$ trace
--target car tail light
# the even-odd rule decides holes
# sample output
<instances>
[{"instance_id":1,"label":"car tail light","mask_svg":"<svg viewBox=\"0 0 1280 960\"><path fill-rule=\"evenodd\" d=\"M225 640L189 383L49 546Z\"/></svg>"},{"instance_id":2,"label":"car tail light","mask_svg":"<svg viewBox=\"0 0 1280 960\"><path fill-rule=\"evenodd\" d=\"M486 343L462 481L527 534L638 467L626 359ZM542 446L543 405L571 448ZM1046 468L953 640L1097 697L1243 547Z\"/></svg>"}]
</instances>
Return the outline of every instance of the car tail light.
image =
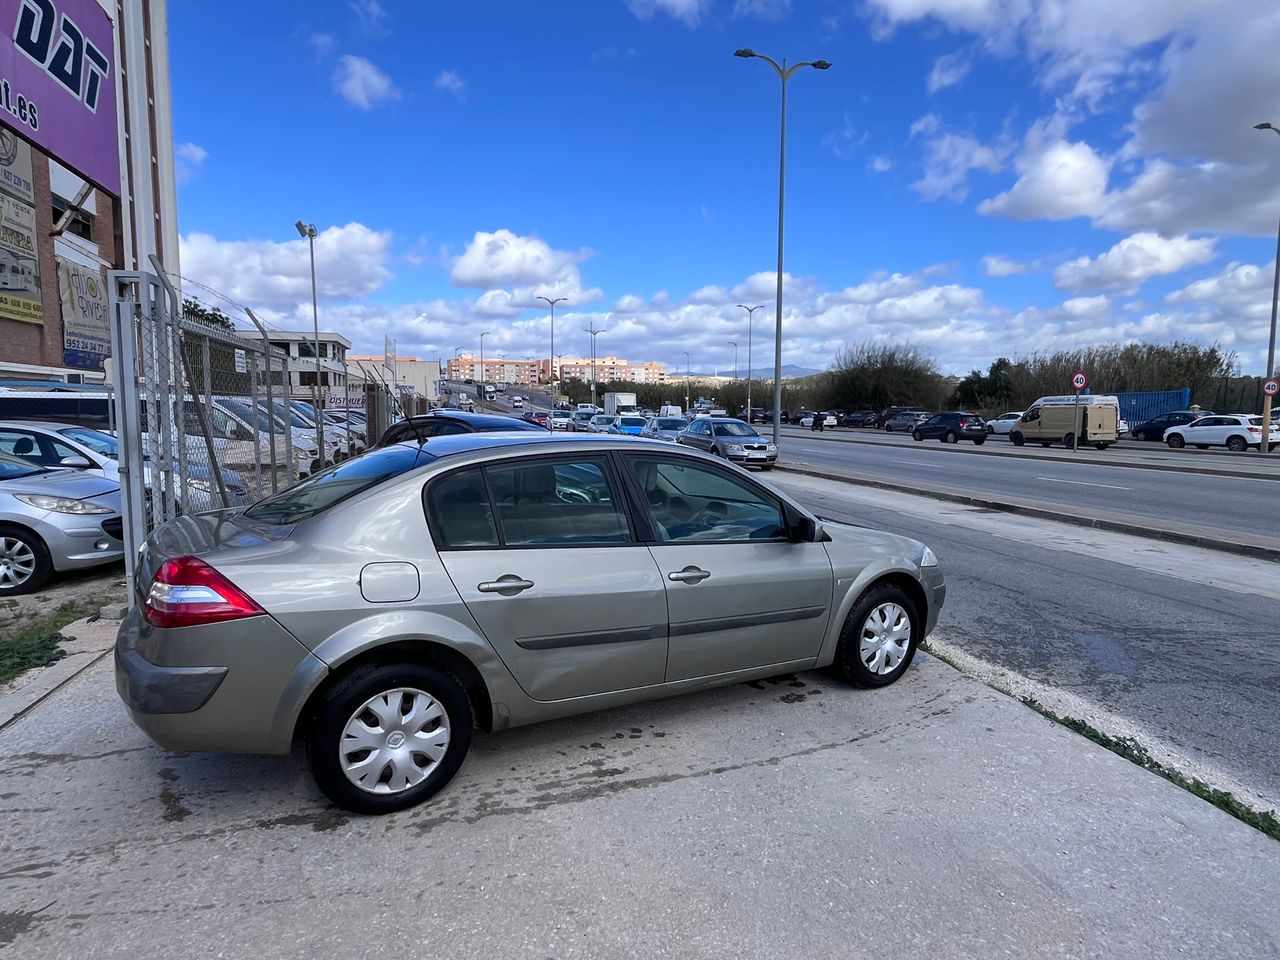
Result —
<instances>
[{"instance_id":1,"label":"car tail light","mask_svg":"<svg viewBox=\"0 0 1280 960\"><path fill-rule=\"evenodd\" d=\"M967 421L961 421L957 424L959 428L964 428L968 426L968 425Z\"/></svg>"},{"instance_id":2,"label":"car tail light","mask_svg":"<svg viewBox=\"0 0 1280 960\"><path fill-rule=\"evenodd\" d=\"M230 621L261 615L266 612L251 598L220 573L195 557L184 556L166 561L159 569L149 591L144 608L146 620L156 627L171 628Z\"/></svg>"},{"instance_id":3,"label":"car tail light","mask_svg":"<svg viewBox=\"0 0 1280 960\"><path fill-rule=\"evenodd\" d=\"M1261 433L1261 428L1251 426L1247 428L1248 432L1253 433Z\"/></svg>"}]
</instances>

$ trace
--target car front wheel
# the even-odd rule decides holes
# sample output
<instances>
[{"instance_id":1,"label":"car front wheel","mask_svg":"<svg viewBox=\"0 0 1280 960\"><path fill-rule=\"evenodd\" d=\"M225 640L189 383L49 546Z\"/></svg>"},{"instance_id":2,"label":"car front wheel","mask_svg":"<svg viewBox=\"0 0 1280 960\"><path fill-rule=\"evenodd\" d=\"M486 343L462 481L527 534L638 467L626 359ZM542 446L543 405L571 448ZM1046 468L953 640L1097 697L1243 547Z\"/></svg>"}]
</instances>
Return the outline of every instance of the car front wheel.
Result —
<instances>
[{"instance_id":1,"label":"car front wheel","mask_svg":"<svg viewBox=\"0 0 1280 960\"><path fill-rule=\"evenodd\" d=\"M920 638L919 618L914 603L902 588L892 583L881 583L872 586L859 598L846 620L839 639L834 665L845 680L857 686L878 687L893 683L905 673L911 661Z\"/></svg>"},{"instance_id":2,"label":"car front wheel","mask_svg":"<svg viewBox=\"0 0 1280 960\"><path fill-rule=\"evenodd\" d=\"M307 753L313 776L323 792L338 806L362 814L385 814L410 807L431 797L449 783L462 764L471 742L473 716L467 694L452 676L430 665L406 663L356 668L325 693L308 736Z\"/></svg>"},{"instance_id":3,"label":"car front wheel","mask_svg":"<svg viewBox=\"0 0 1280 960\"><path fill-rule=\"evenodd\" d=\"M954 444L958 443L959 437L954 431L948 431L942 438L943 443Z\"/></svg>"},{"instance_id":4,"label":"car front wheel","mask_svg":"<svg viewBox=\"0 0 1280 960\"><path fill-rule=\"evenodd\" d=\"M24 528L0 526L0 597L23 595L38 589L48 580L54 570L47 547L39 536Z\"/></svg>"},{"instance_id":5,"label":"car front wheel","mask_svg":"<svg viewBox=\"0 0 1280 960\"><path fill-rule=\"evenodd\" d=\"M1025 437L1021 432L1013 431L1010 435L1010 439L1014 446L1020 447L1024 445L1025 441Z\"/></svg>"},{"instance_id":6,"label":"car front wheel","mask_svg":"<svg viewBox=\"0 0 1280 960\"><path fill-rule=\"evenodd\" d=\"M922 433L919 430L914 430L912 436L914 441L921 442L924 440Z\"/></svg>"},{"instance_id":7,"label":"car front wheel","mask_svg":"<svg viewBox=\"0 0 1280 960\"><path fill-rule=\"evenodd\" d=\"M1173 434L1166 438L1166 442L1169 447L1173 449L1182 449L1185 445L1185 440L1180 434Z\"/></svg>"}]
</instances>

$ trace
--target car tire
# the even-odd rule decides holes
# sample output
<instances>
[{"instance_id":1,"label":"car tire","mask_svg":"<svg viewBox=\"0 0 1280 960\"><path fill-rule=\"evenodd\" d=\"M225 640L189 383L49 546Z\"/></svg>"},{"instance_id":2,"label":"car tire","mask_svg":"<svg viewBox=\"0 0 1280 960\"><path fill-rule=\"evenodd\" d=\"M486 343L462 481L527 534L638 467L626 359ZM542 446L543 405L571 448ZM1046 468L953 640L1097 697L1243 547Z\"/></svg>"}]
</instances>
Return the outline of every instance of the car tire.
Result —
<instances>
[{"instance_id":1,"label":"car tire","mask_svg":"<svg viewBox=\"0 0 1280 960\"><path fill-rule=\"evenodd\" d=\"M880 687L889 685L900 678L908 669L920 639L921 621L913 601L903 589L895 584L882 582L871 586L858 598L846 619L840 635L833 665L846 682L859 687ZM906 620L907 631L905 651L897 644L884 642L890 632L901 623L898 613ZM896 654L896 663L891 659Z\"/></svg>"},{"instance_id":2,"label":"car tire","mask_svg":"<svg viewBox=\"0 0 1280 960\"><path fill-rule=\"evenodd\" d=\"M425 801L445 787L461 767L471 742L473 721L471 705L461 685L449 674L427 664L401 663L357 668L338 680L323 696L307 737L307 755L314 778L327 797L337 805L355 813L377 815L399 811ZM384 709L394 712L417 706L409 697L426 697L427 724L435 724L432 731L444 728L447 735L443 754L435 760L423 779L402 789L392 783L396 770L391 756L378 771L378 781L372 789L357 784L358 770L347 770L367 757L370 751L343 751L341 745L351 730L371 729L361 714L378 719L369 706L385 696ZM402 758L420 773L423 768L417 758L429 759L427 755L405 752ZM401 732L400 744L405 742L403 730L389 731L387 739ZM438 717L429 718L434 705L443 709ZM384 744L379 750L396 750L399 745ZM394 702L397 693L403 696L400 705ZM353 760L361 752L367 755Z\"/></svg>"},{"instance_id":3,"label":"car tire","mask_svg":"<svg viewBox=\"0 0 1280 960\"><path fill-rule=\"evenodd\" d=\"M948 431L942 438L942 442L949 444L957 444L959 440L959 436L953 431Z\"/></svg>"},{"instance_id":4,"label":"car tire","mask_svg":"<svg viewBox=\"0 0 1280 960\"><path fill-rule=\"evenodd\" d=\"M883 428L885 432L893 432L891 427L888 423Z\"/></svg>"},{"instance_id":5,"label":"car tire","mask_svg":"<svg viewBox=\"0 0 1280 960\"><path fill-rule=\"evenodd\" d=\"M1025 438L1024 434L1018 431L1012 431L1009 435L1010 440L1014 446L1019 447L1023 446L1025 442Z\"/></svg>"},{"instance_id":6,"label":"car tire","mask_svg":"<svg viewBox=\"0 0 1280 960\"><path fill-rule=\"evenodd\" d=\"M1066 448L1071 449L1075 444L1076 437L1074 433L1068 433L1063 438L1063 446Z\"/></svg>"},{"instance_id":7,"label":"car tire","mask_svg":"<svg viewBox=\"0 0 1280 960\"><path fill-rule=\"evenodd\" d=\"M18 526L0 525L0 597L25 595L42 587L54 572L49 552L43 540L34 532Z\"/></svg>"},{"instance_id":8,"label":"car tire","mask_svg":"<svg viewBox=\"0 0 1280 960\"><path fill-rule=\"evenodd\" d=\"M1179 434L1173 434L1166 438L1166 444L1172 449L1181 449L1185 447L1185 438Z\"/></svg>"},{"instance_id":9,"label":"car tire","mask_svg":"<svg viewBox=\"0 0 1280 960\"><path fill-rule=\"evenodd\" d=\"M1196 449L1205 450L1209 449L1210 445L1206 444L1195 444Z\"/></svg>"},{"instance_id":10,"label":"car tire","mask_svg":"<svg viewBox=\"0 0 1280 960\"><path fill-rule=\"evenodd\" d=\"M981 446L986 442L986 438L974 438L974 444L977 446Z\"/></svg>"},{"instance_id":11,"label":"car tire","mask_svg":"<svg viewBox=\"0 0 1280 960\"><path fill-rule=\"evenodd\" d=\"M923 436L919 430L914 430L912 436L913 440L919 442L923 442Z\"/></svg>"},{"instance_id":12,"label":"car tire","mask_svg":"<svg viewBox=\"0 0 1280 960\"><path fill-rule=\"evenodd\" d=\"M1243 452L1247 450L1250 445L1244 437L1236 436L1232 436L1227 439L1226 444L1227 449L1233 452Z\"/></svg>"}]
</instances>

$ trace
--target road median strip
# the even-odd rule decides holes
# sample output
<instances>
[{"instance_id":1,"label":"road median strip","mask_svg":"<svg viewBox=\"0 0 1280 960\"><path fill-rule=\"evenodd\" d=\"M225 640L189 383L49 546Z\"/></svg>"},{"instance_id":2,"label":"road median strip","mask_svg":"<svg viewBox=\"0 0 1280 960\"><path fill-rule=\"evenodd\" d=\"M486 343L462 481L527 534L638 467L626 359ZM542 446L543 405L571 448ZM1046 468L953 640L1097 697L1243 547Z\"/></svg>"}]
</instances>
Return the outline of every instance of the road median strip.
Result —
<instances>
[{"instance_id":1,"label":"road median strip","mask_svg":"<svg viewBox=\"0 0 1280 960\"><path fill-rule=\"evenodd\" d=\"M1071 512L1046 504L994 499L988 496L970 495L917 484L911 484L780 463L776 466L779 470L799 475L925 497L981 508L1022 515L1085 527L1127 534L1144 538L1205 548L1254 558L1280 562L1280 542L1256 540L1243 533L1208 533L1189 527L1177 528L1163 527L1100 515L1089 516Z\"/></svg>"}]
</instances>

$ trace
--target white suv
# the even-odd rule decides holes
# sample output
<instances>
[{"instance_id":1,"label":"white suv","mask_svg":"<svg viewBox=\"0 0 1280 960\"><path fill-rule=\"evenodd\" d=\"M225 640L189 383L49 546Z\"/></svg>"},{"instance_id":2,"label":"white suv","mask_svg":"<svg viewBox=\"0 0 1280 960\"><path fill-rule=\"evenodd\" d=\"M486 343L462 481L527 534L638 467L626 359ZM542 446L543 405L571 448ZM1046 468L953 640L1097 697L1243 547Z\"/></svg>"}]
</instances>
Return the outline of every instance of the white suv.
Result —
<instances>
[{"instance_id":1,"label":"white suv","mask_svg":"<svg viewBox=\"0 0 1280 960\"><path fill-rule=\"evenodd\" d=\"M1188 445L1207 450L1210 446L1225 446L1230 450L1238 452L1260 447L1262 439L1262 419L1259 415L1208 415L1188 424L1172 427L1165 431L1164 440L1170 448L1180 449ZM1280 427L1274 424L1270 428L1269 443L1273 445L1280 442Z\"/></svg>"}]
</instances>

